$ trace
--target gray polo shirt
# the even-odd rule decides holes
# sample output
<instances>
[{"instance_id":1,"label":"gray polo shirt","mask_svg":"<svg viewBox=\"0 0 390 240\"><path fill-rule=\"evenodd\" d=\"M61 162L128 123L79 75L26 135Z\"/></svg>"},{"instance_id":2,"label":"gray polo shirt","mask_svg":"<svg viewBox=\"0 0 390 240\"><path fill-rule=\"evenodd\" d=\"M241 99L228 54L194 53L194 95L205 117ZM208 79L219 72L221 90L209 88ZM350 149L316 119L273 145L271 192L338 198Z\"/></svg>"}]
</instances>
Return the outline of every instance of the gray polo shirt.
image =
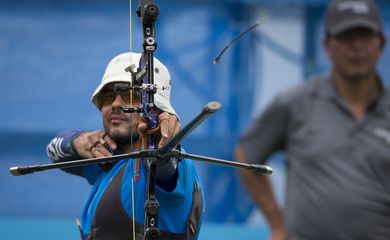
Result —
<instances>
[{"instance_id":1,"label":"gray polo shirt","mask_svg":"<svg viewBox=\"0 0 390 240\"><path fill-rule=\"evenodd\" d=\"M274 99L261 115L257 117L238 142L243 148L250 162L255 163L265 163L270 155L279 150L286 152L287 164L286 201L284 213L287 227L290 233L297 239L311 239L320 240L349 239L353 240L366 239L390 239L390 93L389 89L384 89L379 96L368 108L364 119L359 121L355 120L349 110L338 95L334 87L330 75L326 75L305 83L278 95Z\"/></svg>"}]
</instances>

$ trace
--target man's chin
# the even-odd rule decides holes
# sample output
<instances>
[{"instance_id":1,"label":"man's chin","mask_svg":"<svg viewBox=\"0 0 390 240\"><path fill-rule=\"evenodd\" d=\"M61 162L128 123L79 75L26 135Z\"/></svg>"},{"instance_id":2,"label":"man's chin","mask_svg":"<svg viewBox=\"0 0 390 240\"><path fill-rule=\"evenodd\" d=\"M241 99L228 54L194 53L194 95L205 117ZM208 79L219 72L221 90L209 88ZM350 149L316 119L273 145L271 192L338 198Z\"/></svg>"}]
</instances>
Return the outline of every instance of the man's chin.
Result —
<instances>
[{"instance_id":1,"label":"man's chin","mask_svg":"<svg viewBox=\"0 0 390 240\"><path fill-rule=\"evenodd\" d=\"M125 145L129 144L133 141L134 141L138 140L139 136L138 132L136 131L122 132L124 131L112 131L108 134L111 139L115 141L115 143Z\"/></svg>"},{"instance_id":2,"label":"man's chin","mask_svg":"<svg viewBox=\"0 0 390 240\"><path fill-rule=\"evenodd\" d=\"M345 74L345 78L351 81L358 81L366 79L371 76L369 71L365 71L362 69L358 69L360 70L352 70Z\"/></svg>"}]
</instances>

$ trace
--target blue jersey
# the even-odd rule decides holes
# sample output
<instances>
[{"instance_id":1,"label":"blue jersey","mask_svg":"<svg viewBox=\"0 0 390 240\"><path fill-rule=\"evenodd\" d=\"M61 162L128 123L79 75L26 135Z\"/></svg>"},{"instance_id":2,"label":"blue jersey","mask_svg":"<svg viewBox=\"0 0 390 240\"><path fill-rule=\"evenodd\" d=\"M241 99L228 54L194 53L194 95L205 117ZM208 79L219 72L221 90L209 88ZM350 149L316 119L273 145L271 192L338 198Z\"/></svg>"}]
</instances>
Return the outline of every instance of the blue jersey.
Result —
<instances>
[{"instance_id":1,"label":"blue jersey","mask_svg":"<svg viewBox=\"0 0 390 240\"><path fill-rule=\"evenodd\" d=\"M65 171L84 177L93 187L83 209L81 221L82 233L86 239L132 239L134 234L138 240L143 234L143 227L145 219L145 204L147 189L147 168L141 160L138 175L138 181L134 177L136 170L136 160L120 160L108 170L98 164L89 165ZM155 190L157 199L159 203L158 220L158 227L161 232L162 239L196 239L200 229L200 220L203 210L203 193L200 180L193 162L187 159L182 159L177 162L177 181L172 191L167 191L157 184ZM70 148L68 143L69 139L57 140L62 137L57 136L48 146L49 157L57 156L57 161L69 160L66 148ZM49 149L61 149L62 157L57 154Z\"/></svg>"},{"instance_id":2,"label":"blue jersey","mask_svg":"<svg viewBox=\"0 0 390 240\"><path fill-rule=\"evenodd\" d=\"M85 176L89 182L93 184L92 190L83 210L82 217L82 228L85 236L90 235L91 226L99 203L103 194L106 190L110 183L123 167L124 173L120 188L120 202L126 214L137 223L142 225L144 224L145 212L144 207L147 189L147 168L141 163L138 182L133 177L135 170L135 160L121 160L110 171L105 172L97 165L85 166L83 170ZM193 227L187 225L191 210L195 204L200 203L193 203L193 192L201 188L200 181L192 161L184 159L178 162L178 173L179 177L175 188L172 192L168 192L156 185L156 196L160 206L158 216L158 226L161 231L166 231L171 233L184 234ZM134 216L133 213L133 204L134 206ZM196 229L200 226L194 226ZM132 199L133 193L135 198Z\"/></svg>"}]
</instances>

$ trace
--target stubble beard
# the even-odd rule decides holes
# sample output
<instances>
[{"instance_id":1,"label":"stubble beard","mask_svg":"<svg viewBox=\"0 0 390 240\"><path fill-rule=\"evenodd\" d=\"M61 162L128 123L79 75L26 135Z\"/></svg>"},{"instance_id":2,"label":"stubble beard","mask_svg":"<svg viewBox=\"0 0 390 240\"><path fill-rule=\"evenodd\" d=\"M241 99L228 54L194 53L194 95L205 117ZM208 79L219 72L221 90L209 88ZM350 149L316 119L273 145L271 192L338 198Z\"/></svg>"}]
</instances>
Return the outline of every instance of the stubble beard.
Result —
<instances>
[{"instance_id":1,"label":"stubble beard","mask_svg":"<svg viewBox=\"0 0 390 240\"><path fill-rule=\"evenodd\" d=\"M113 129L112 129L104 123L104 127L105 131L112 140L116 143L117 147L115 151L114 150L114 155L116 154L120 154L127 153L130 148L131 150L131 145L137 142L139 138L139 134L136 130L129 128L125 131L121 131Z\"/></svg>"},{"instance_id":2,"label":"stubble beard","mask_svg":"<svg viewBox=\"0 0 390 240\"><path fill-rule=\"evenodd\" d=\"M360 68L359 69L354 67L353 67L349 69L339 69L339 71L338 71L343 80L350 83L357 83L361 81L363 81L368 78L374 74L374 71L371 71L368 67L364 66Z\"/></svg>"}]
</instances>

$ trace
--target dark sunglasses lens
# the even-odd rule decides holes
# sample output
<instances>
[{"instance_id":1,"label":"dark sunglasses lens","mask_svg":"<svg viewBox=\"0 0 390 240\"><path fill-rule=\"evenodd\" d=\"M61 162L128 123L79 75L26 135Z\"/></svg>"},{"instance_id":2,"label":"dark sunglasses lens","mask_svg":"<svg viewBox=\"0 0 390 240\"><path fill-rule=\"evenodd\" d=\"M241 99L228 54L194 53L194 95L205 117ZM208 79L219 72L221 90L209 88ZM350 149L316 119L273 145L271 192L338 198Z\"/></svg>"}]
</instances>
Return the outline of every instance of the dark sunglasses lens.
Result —
<instances>
[{"instance_id":1,"label":"dark sunglasses lens","mask_svg":"<svg viewBox=\"0 0 390 240\"><path fill-rule=\"evenodd\" d=\"M116 94L113 92L105 92L107 93L103 93L101 99L102 97L102 104L105 105L110 104L114 101Z\"/></svg>"},{"instance_id":2,"label":"dark sunglasses lens","mask_svg":"<svg viewBox=\"0 0 390 240\"><path fill-rule=\"evenodd\" d=\"M130 91L122 91L117 93L113 92L104 92L101 97L103 106L104 105L112 104L112 103L115 99L117 94L121 94L120 95L125 104L130 104L130 100L132 95L133 101L133 102L137 101L139 97L139 93L134 91L131 94Z\"/></svg>"},{"instance_id":3,"label":"dark sunglasses lens","mask_svg":"<svg viewBox=\"0 0 390 240\"><path fill-rule=\"evenodd\" d=\"M130 104L130 94L131 94L130 91L126 91L124 92L120 92L120 94L122 99L126 104ZM134 96L134 94L132 94L133 98Z\"/></svg>"}]
</instances>

